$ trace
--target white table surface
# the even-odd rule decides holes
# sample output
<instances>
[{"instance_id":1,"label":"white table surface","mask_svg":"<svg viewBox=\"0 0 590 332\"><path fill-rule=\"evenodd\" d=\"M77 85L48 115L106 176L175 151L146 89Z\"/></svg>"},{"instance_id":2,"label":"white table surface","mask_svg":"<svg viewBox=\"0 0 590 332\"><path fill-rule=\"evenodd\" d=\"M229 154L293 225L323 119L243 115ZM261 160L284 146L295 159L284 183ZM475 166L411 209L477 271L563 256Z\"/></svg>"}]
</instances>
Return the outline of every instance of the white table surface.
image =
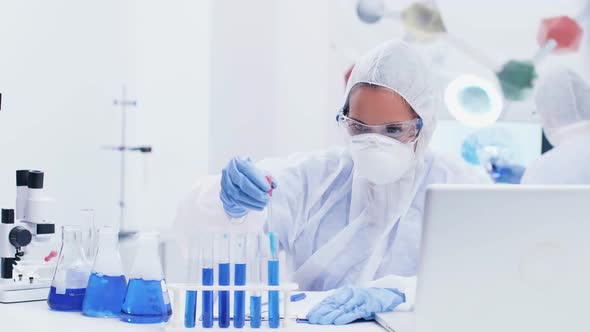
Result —
<instances>
[{"instance_id":1,"label":"white table surface","mask_svg":"<svg viewBox=\"0 0 590 332\"><path fill-rule=\"evenodd\" d=\"M227 331L229 329L202 329L198 324L196 329L166 329L164 325L138 325L125 323L114 319L90 318L75 312L58 312L49 310L46 302L30 302L28 303L0 304L0 331L11 331L42 332L46 331L67 332L105 332L170 331L219 330ZM325 331L329 330L346 332L350 331L381 332L386 331L381 326L371 320L370 322L362 322L341 326L327 326L293 323L288 327L277 331ZM294 311L307 305L304 301L291 303ZM266 328L256 329L243 328L239 330L272 330Z\"/></svg>"}]
</instances>

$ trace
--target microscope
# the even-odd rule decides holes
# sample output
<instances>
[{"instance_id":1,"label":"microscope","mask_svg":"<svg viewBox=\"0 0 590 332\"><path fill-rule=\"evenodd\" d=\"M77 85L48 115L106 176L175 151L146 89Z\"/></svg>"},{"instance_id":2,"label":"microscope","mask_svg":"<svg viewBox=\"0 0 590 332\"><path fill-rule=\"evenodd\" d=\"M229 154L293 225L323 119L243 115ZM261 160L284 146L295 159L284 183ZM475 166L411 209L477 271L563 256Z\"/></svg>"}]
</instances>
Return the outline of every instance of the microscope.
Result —
<instances>
[{"instance_id":1,"label":"microscope","mask_svg":"<svg viewBox=\"0 0 590 332\"><path fill-rule=\"evenodd\" d=\"M0 236L0 303L9 303L29 301L46 300L48 295L52 277L52 273L55 267L59 244L54 241L55 231L55 225L52 221L52 199L46 196L43 186L44 178L44 173L40 171L18 170L16 174L17 193L15 209L1 209Z\"/></svg>"}]
</instances>

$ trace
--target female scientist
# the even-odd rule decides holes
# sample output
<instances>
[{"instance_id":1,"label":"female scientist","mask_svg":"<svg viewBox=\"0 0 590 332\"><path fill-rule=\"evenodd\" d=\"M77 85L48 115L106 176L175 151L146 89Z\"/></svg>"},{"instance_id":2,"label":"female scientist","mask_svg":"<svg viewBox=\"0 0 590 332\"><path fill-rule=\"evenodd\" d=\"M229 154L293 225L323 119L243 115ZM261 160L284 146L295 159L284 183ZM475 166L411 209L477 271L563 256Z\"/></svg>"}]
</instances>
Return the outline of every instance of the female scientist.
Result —
<instances>
[{"instance_id":1,"label":"female scientist","mask_svg":"<svg viewBox=\"0 0 590 332\"><path fill-rule=\"evenodd\" d=\"M304 290L324 290L340 288L309 312L308 321L318 324L344 324L360 318L371 319L375 313L394 310L400 304L413 304L411 278L416 275L426 186L437 183L474 183L483 181L479 175L462 166L435 155L427 148L436 125L435 113L443 107L434 79L416 51L405 43L392 41L384 44L364 55L356 64L348 83L343 106L337 120L350 136L347 148L336 147L322 152L299 154L283 160L267 160L255 163L247 159L233 158L219 176L202 178L179 208L176 224L184 230L199 228L198 223L207 223L207 227L228 227L230 218L247 218L246 225L262 227L271 188L265 176L271 175L276 185L272 198L272 230L278 234L281 248L285 253L290 277Z\"/></svg>"}]
</instances>

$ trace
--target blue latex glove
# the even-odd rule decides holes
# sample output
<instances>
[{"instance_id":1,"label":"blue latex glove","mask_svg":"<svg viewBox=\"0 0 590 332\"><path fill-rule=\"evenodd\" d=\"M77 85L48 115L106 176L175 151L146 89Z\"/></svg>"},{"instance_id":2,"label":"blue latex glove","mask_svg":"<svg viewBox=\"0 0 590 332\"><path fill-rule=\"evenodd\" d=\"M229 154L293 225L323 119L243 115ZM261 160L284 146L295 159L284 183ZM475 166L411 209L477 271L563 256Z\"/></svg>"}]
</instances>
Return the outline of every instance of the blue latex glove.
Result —
<instances>
[{"instance_id":1,"label":"blue latex glove","mask_svg":"<svg viewBox=\"0 0 590 332\"><path fill-rule=\"evenodd\" d=\"M242 217L247 214L248 210L253 210L262 211L267 204L269 199L268 191L272 188L262 171L256 167L250 159L233 158L222 172L220 198L227 214L234 218ZM273 183L273 188L277 186Z\"/></svg>"},{"instance_id":2,"label":"blue latex glove","mask_svg":"<svg viewBox=\"0 0 590 332\"><path fill-rule=\"evenodd\" d=\"M519 184L524 173L525 169L523 166L516 164L496 165L494 163L492 166L492 177L495 182L498 183Z\"/></svg>"},{"instance_id":3,"label":"blue latex glove","mask_svg":"<svg viewBox=\"0 0 590 332\"><path fill-rule=\"evenodd\" d=\"M396 289L378 288L357 288L348 286L336 290L333 295L327 297L320 303L315 306L307 315L308 323L325 325L330 324L340 325L349 323L358 319L362 318L366 320L374 319L374 314L382 312L392 311L399 305L405 302L405 295Z\"/></svg>"}]
</instances>

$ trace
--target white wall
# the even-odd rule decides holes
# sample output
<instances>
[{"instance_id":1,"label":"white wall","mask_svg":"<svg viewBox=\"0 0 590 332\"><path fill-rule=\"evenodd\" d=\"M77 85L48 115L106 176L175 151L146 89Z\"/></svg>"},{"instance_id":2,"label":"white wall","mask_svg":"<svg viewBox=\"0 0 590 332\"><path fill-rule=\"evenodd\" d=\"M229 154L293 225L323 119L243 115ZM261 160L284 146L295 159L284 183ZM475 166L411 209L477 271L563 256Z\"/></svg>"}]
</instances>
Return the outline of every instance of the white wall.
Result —
<instances>
[{"instance_id":1,"label":"white wall","mask_svg":"<svg viewBox=\"0 0 590 332\"><path fill-rule=\"evenodd\" d=\"M119 144L120 112L111 102L120 95L121 86L126 83L131 97L138 101L137 110L129 112L129 144L153 144L154 152L149 161L148 183L142 182L143 156L130 154L127 170L130 226L145 229L162 227L171 223L178 200L197 176L205 173L207 164L209 53L209 2L184 0L162 1L103 0L99 1L54 0L50 1L31 0L27 1L4 1L0 7L0 91L3 95L3 107L0 113L0 150L3 156L0 166L0 201L3 207L14 207L14 171L18 168L34 168L46 171L46 186L57 202L58 223L76 223L78 208L96 207L100 224L114 224L118 223L119 175L119 153L101 150L102 146Z\"/></svg>"},{"instance_id":2,"label":"white wall","mask_svg":"<svg viewBox=\"0 0 590 332\"><path fill-rule=\"evenodd\" d=\"M0 166L0 200L3 207L14 207L15 170L22 168L40 169L46 172L46 187L57 200L58 223L76 223L77 210L82 207L96 207L104 219L112 219L114 202L109 201L117 187L117 171L114 156L99 150L118 130L116 126L118 118L112 110L111 103L121 84L129 75L127 70L125 13L115 0L99 1L74 1L60 0L52 1L3 1L0 10L0 38L2 45L0 56L0 90L3 95L3 108L0 114L0 150L3 156Z\"/></svg>"},{"instance_id":3,"label":"white wall","mask_svg":"<svg viewBox=\"0 0 590 332\"><path fill-rule=\"evenodd\" d=\"M245 1L220 0L213 2L212 21L211 132L209 150L209 172L218 174L230 158L238 155L258 159L275 156L284 156L295 152L314 150L326 147L335 141L336 124L335 118L340 102L328 97L341 94L343 89L343 75L332 67L330 43L331 22L334 18L332 8L334 2L305 0L301 1L290 1L257 0Z\"/></svg>"},{"instance_id":4,"label":"white wall","mask_svg":"<svg viewBox=\"0 0 590 332\"><path fill-rule=\"evenodd\" d=\"M154 1L134 0L130 15L133 23L131 41L133 45L134 92L138 102L135 137L131 143L139 145L149 144L154 147L152 155L148 157L146 182L142 174L146 157L136 153L130 160L129 178L130 228L165 228L174 218L178 201L187 193L197 177L206 174L208 153L210 80L210 1L177 0L171 1L160 0Z\"/></svg>"},{"instance_id":5,"label":"white wall","mask_svg":"<svg viewBox=\"0 0 590 332\"><path fill-rule=\"evenodd\" d=\"M218 173L228 159L236 155L250 156L254 158L259 158L274 152L273 139L280 134L275 125L279 120L275 111L281 109L278 97L279 67L275 43L278 36L275 32L278 22L275 14L278 2L273 0L234 1L229 0L212 1L211 38L211 100L209 158L209 172Z\"/></svg>"}]
</instances>

